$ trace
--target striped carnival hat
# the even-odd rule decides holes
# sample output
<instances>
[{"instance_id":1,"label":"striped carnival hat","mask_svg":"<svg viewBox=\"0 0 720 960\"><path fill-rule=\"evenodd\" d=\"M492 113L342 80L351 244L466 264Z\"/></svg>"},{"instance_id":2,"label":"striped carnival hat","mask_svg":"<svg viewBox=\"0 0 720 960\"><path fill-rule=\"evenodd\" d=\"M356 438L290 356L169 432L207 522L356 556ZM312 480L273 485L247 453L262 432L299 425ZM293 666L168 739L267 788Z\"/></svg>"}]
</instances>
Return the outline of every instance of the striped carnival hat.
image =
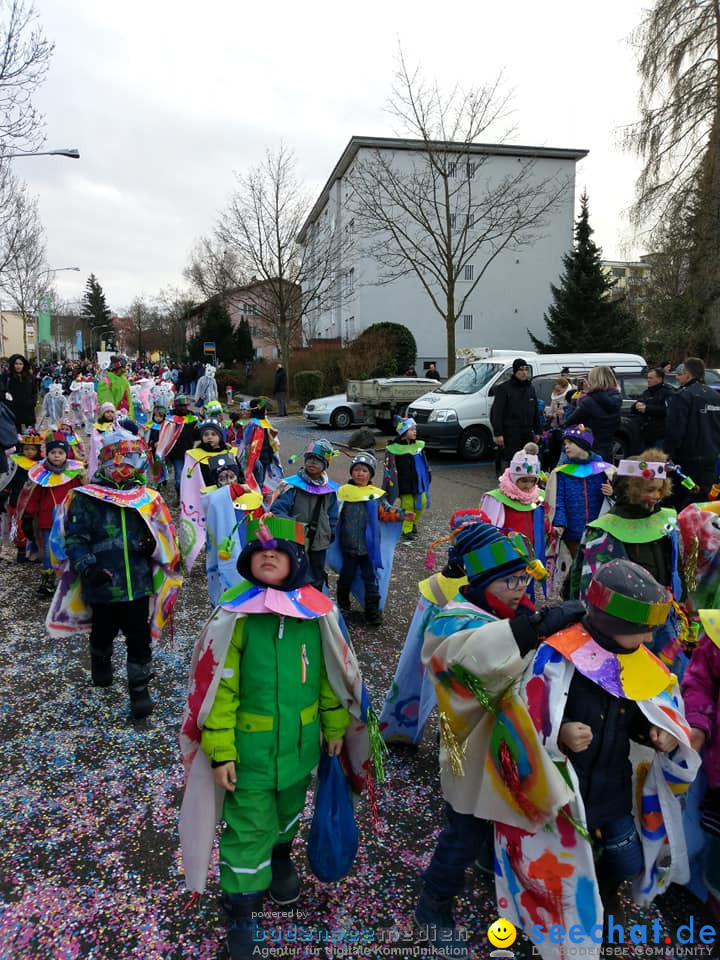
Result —
<instances>
[{"instance_id":1,"label":"striped carnival hat","mask_svg":"<svg viewBox=\"0 0 720 960\"><path fill-rule=\"evenodd\" d=\"M532 559L526 540L507 537L491 524L480 522L463 525L455 535L455 556L462 563L469 581L474 588L483 589L495 580L511 574L526 570Z\"/></svg>"},{"instance_id":2,"label":"striped carnival hat","mask_svg":"<svg viewBox=\"0 0 720 960\"><path fill-rule=\"evenodd\" d=\"M272 516L248 521L247 528L247 542L258 541L271 550L273 541L282 540L289 541L304 547L305 541L304 525L292 519Z\"/></svg>"},{"instance_id":3,"label":"striped carnival hat","mask_svg":"<svg viewBox=\"0 0 720 960\"><path fill-rule=\"evenodd\" d=\"M586 597L589 618L592 625L609 636L642 633L666 623L672 604L672 597L668 590L662 586L642 567L628 560L618 559L601 565L593 576Z\"/></svg>"},{"instance_id":4,"label":"striped carnival hat","mask_svg":"<svg viewBox=\"0 0 720 960\"><path fill-rule=\"evenodd\" d=\"M290 558L290 572L285 582L275 588L285 591L297 589L308 584L311 579L309 561L304 547L305 541L305 533L303 524L289 518L277 517L264 517L247 522L247 542L240 554L237 563L237 570L243 578L260 586L264 586L263 581L257 579L252 572L252 555L263 550L275 550L284 552Z\"/></svg>"}]
</instances>

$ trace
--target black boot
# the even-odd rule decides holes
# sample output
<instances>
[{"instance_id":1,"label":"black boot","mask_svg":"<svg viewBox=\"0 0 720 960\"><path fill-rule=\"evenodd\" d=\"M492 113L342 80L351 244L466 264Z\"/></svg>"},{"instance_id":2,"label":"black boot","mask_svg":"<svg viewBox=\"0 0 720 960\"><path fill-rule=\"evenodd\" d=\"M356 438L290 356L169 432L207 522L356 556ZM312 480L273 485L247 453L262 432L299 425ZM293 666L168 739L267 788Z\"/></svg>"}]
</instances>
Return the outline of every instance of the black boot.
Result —
<instances>
[{"instance_id":1,"label":"black boot","mask_svg":"<svg viewBox=\"0 0 720 960\"><path fill-rule=\"evenodd\" d=\"M269 891L270 897L277 905L290 905L298 900L300 893L300 882L298 874L291 858L291 843L278 844L273 848L271 865L272 873L272 879Z\"/></svg>"},{"instance_id":2,"label":"black boot","mask_svg":"<svg viewBox=\"0 0 720 960\"><path fill-rule=\"evenodd\" d=\"M253 918L252 914L262 911L264 894L260 891L244 894L224 894L221 901L223 907L230 921L226 936L228 952L231 960L254 960L254 952L257 947L260 937L253 938L253 927L263 928L260 918Z\"/></svg>"},{"instance_id":3,"label":"black boot","mask_svg":"<svg viewBox=\"0 0 720 960\"><path fill-rule=\"evenodd\" d=\"M346 588L341 588L338 584L337 591L337 604L340 610L347 611L351 609L350 591Z\"/></svg>"},{"instance_id":4,"label":"black boot","mask_svg":"<svg viewBox=\"0 0 720 960\"><path fill-rule=\"evenodd\" d=\"M380 599L379 595L366 596L365 605L365 615L366 623L371 626L376 626L382 624L383 620L382 614L379 608Z\"/></svg>"},{"instance_id":5,"label":"black boot","mask_svg":"<svg viewBox=\"0 0 720 960\"><path fill-rule=\"evenodd\" d=\"M113 679L112 659L111 652L106 651L100 652L95 652L91 647L91 675L93 685L97 687L108 687L112 685Z\"/></svg>"},{"instance_id":6,"label":"black boot","mask_svg":"<svg viewBox=\"0 0 720 960\"><path fill-rule=\"evenodd\" d=\"M152 712L154 705L148 690L148 684L152 676L151 663L140 663L128 661L127 665L128 683L131 711L133 719L138 720L146 718Z\"/></svg>"},{"instance_id":7,"label":"black boot","mask_svg":"<svg viewBox=\"0 0 720 960\"><path fill-rule=\"evenodd\" d=\"M42 570L40 586L38 588L38 594L42 596L49 597L54 595L57 582L57 578L52 570Z\"/></svg>"},{"instance_id":8,"label":"black boot","mask_svg":"<svg viewBox=\"0 0 720 960\"><path fill-rule=\"evenodd\" d=\"M415 924L426 934L425 938L432 951L439 956L461 960L469 960L470 956L466 948L468 933L456 929L452 911L454 898L436 899L424 888L419 898L414 915Z\"/></svg>"}]
</instances>

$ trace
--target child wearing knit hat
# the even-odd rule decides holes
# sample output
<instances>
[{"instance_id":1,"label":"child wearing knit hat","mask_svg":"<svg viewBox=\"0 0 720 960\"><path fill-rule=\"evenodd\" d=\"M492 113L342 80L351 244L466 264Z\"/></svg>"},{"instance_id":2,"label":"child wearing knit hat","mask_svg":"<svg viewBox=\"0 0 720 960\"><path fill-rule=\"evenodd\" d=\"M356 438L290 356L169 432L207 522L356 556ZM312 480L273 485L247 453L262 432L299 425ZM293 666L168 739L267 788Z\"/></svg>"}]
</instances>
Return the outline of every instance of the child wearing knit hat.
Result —
<instances>
[{"instance_id":1,"label":"child wearing knit hat","mask_svg":"<svg viewBox=\"0 0 720 960\"><path fill-rule=\"evenodd\" d=\"M429 493L431 474L424 452L425 442L417 439L417 427L415 419L396 417L396 431L398 440L386 446L385 473L383 486L391 503L399 496L402 509L413 512L414 517L405 519L402 526L402 537L404 541L416 539L418 525L423 513L430 505Z\"/></svg>"},{"instance_id":2,"label":"child wearing knit hat","mask_svg":"<svg viewBox=\"0 0 720 960\"><path fill-rule=\"evenodd\" d=\"M495 815L496 889L499 901L508 903L502 915L524 931L552 930L555 923L578 931L579 952L594 957L603 938L603 913L611 944L625 923L619 887L631 877L637 902L647 904L673 881L687 876L687 854L682 836L680 797L696 776L700 759L692 748L677 683L667 667L647 649L655 628L667 620L672 596L641 567L627 560L613 560L596 570L587 594L587 618L548 635L526 668L515 691L539 737L528 752L515 753L520 779L515 795L522 808L507 799ZM551 777L564 779L572 793L567 803L553 809L528 802L543 760L552 763ZM537 879L550 862L563 867L553 870L553 897ZM491 736L501 760L503 739L508 742L504 717ZM557 949L546 936L537 949L543 958L557 958ZM631 740L645 746L646 753L631 752ZM520 829L505 830L505 823Z\"/></svg>"},{"instance_id":3,"label":"child wearing knit hat","mask_svg":"<svg viewBox=\"0 0 720 960\"><path fill-rule=\"evenodd\" d=\"M480 503L480 509L486 513L491 523L504 530L511 530L526 536L532 544L536 556L543 560L545 553L545 535L543 507L544 493L539 487L540 463L538 447L534 442L530 442L513 455L509 466L500 477L499 486L485 494Z\"/></svg>"},{"instance_id":4,"label":"child wearing knit hat","mask_svg":"<svg viewBox=\"0 0 720 960\"><path fill-rule=\"evenodd\" d=\"M45 459L28 470L28 478L17 502L17 524L22 527L24 522L28 537L37 543L41 551L42 561L41 582L37 592L42 596L53 596L57 582L50 560L50 533L56 512L72 488L79 486L83 482L84 468L82 463L70 458L71 448L61 434L48 433L45 440Z\"/></svg>"},{"instance_id":5,"label":"child wearing knit hat","mask_svg":"<svg viewBox=\"0 0 720 960\"><path fill-rule=\"evenodd\" d=\"M506 537L493 526L481 522L462 525L453 536L455 559L461 560L469 583L458 597L435 611L426 625L422 659L434 681L440 715L442 739L440 756L441 784L446 803L447 822L423 878L423 888L415 913L416 923L425 930L430 944L440 955L467 958L463 932L455 928L452 912L454 898L463 891L466 868L481 857L491 863L491 826L493 797L496 786L492 778L486 783L486 765L495 706L511 688L531 658L540 639L578 621L585 613L583 606L573 601L535 613L524 595L531 578L528 569L531 557L526 540ZM553 801L565 802L568 792L564 783L555 784Z\"/></svg>"},{"instance_id":6,"label":"child wearing knit hat","mask_svg":"<svg viewBox=\"0 0 720 960\"><path fill-rule=\"evenodd\" d=\"M567 460L552 471L546 487L545 508L546 529L551 530L547 551L549 566L553 573L551 589L559 591L563 586L586 526L600 514L605 494L603 487L607 482L607 471L613 468L593 451L594 437L591 431L581 423L567 428L563 435L564 450ZM569 553L569 560L561 561L561 546Z\"/></svg>"},{"instance_id":7,"label":"child wearing knit hat","mask_svg":"<svg viewBox=\"0 0 720 960\"><path fill-rule=\"evenodd\" d=\"M323 438L310 443L304 453L304 466L294 475L286 478L277 491L270 507L272 515L296 519L306 526L306 549L309 559L313 586L321 591L325 583L325 565L327 549L334 538L338 517L337 483L329 479L327 471L335 452L331 443Z\"/></svg>"}]
</instances>

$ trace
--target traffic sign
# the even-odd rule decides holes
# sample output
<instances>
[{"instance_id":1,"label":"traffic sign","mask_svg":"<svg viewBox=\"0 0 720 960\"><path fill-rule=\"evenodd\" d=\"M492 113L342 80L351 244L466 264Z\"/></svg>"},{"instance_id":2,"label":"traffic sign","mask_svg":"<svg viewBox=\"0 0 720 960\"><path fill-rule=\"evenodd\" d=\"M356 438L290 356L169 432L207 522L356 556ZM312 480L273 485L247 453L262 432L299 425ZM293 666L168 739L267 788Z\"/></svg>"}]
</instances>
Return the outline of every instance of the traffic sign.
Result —
<instances>
[{"instance_id":1,"label":"traffic sign","mask_svg":"<svg viewBox=\"0 0 720 960\"><path fill-rule=\"evenodd\" d=\"M210 353L214 354L216 351L216 342L204 342L203 349L204 347L204 353Z\"/></svg>"}]
</instances>

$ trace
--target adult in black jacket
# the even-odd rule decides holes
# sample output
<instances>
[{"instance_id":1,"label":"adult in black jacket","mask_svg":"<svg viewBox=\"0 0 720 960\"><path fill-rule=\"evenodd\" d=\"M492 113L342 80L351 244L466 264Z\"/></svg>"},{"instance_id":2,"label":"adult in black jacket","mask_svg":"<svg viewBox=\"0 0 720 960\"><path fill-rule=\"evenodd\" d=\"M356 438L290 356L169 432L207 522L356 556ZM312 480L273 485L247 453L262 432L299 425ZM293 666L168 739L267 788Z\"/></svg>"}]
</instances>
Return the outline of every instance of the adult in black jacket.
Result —
<instances>
[{"instance_id":1,"label":"adult in black jacket","mask_svg":"<svg viewBox=\"0 0 720 960\"><path fill-rule=\"evenodd\" d=\"M278 363L275 375L273 392L277 407L277 416L287 416L287 411L286 405L287 397L287 373L282 363Z\"/></svg>"},{"instance_id":2,"label":"adult in black jacket","mask_svg":"<svg viewBox=\"0 0 720 960\"><path fill-rule=\"evenodd\" d=\"M603 365L592 367L588 374L587 381L588 392L580 399L575 409L565 420L565 426L581 424L589 428L594 437L594 449L607 463L612 463L614 438L620 424L621 416L622 398L618 384L612 369Z\"/></svg>"},{"instance_id":3,"label":"adult in black jacket","mask_svg":"<svg viewBox=\"0 0 720 960\"><path fill-rule=\"evenodd\" d=\"M707 501L710 488L717 478L717 461L720 454L720 395L704 383L705 367L702 359L690 357L684 361L683 368L677 379L681 387L672 395L668 410L665 445L668 455L698 484L699 489L693 492L681 487L676 487L674 501L679 510L693 502Z\"/></svg>"},{"instance_id":4,"label":"adult in black jacket","mask_svg":"<svg viewBox=\"0 0 720 960\"><path fill-rule=\"evenodd\" d=\"M627 451L631 453L638 452L643 449L655 446L662 446L665 435L668 404L673 393L672 389L665 384L665 374L663 368L657 367L648 370L647 377L647 388L633 405L632 409L633 417L633 425L637 427L637 441L632 446L637 446L637 450Z\"/></svg>"},{"instance_id":5,"label":"adult in black jacket","mask_svg":"<svg viewBox=\"0 0 720 960\"><path fill-rule=\"evenodd\" d=\"M36 421L37 389L35 379L25 357L19 354L14 354L9 359L9 369L3 380L2 386L4 401L13 413L18 432L22 432L29 427L34 426Z\"/></svg>"},{"instance_id":6,"label":"adult in black jacket","mask_svg":"<svg viewBox=\"0 0 720 960\"><path fill-rule=\"evenodd\" d=\"M526 443L537 439L541 431L540 418L537 397L529 378L530 370L527 362L519 357L513 361L513 373L510 379L496 388L490 417L495 443L501 449L503 458L508 466L514 453L523 448Z\"/></svg>"}]
</instances>

